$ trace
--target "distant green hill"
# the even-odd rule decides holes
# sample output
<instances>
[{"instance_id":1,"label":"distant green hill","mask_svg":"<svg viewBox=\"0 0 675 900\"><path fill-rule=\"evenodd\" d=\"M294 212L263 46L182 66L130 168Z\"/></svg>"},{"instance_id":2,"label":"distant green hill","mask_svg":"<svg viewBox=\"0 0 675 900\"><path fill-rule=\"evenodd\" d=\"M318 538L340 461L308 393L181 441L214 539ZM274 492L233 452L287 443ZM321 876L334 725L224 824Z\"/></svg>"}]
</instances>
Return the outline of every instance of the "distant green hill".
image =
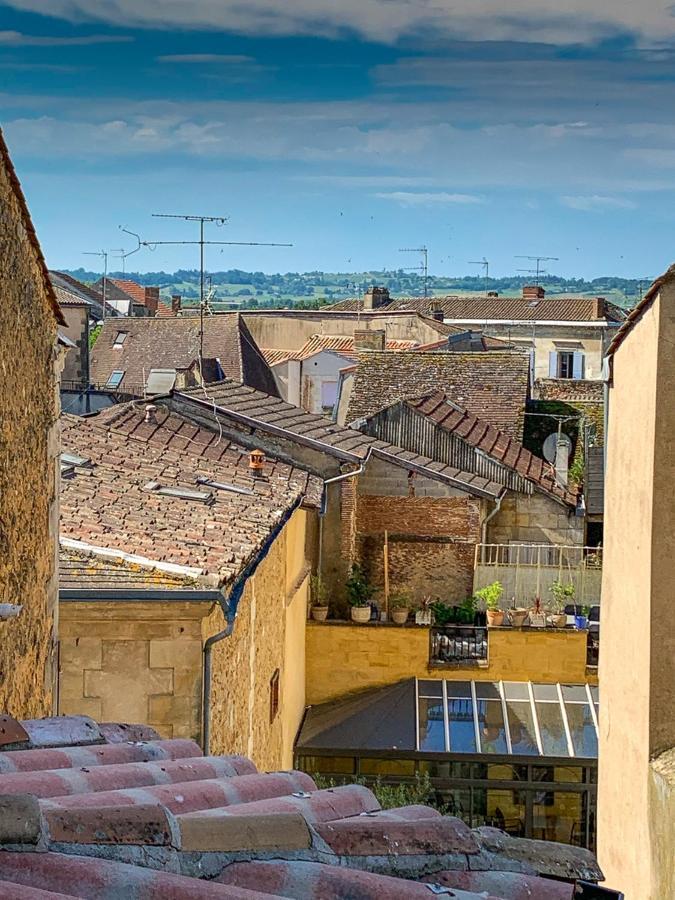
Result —
<instances>
[{"instance_id":1,"label":"distant green hill","mask_svg":"<svg viewBox=\"0 0 675 900\"><path fill-rule=\"evenodd\" d=\"M348 273L330 273L318 271L303 273L270 274L233 269L208 274L208 288L213 290L213 308L279 308L283 307L314 308L351 296L361 295L368 286L375 284L388 288L392 296L421 296L424 292L424 283L420 274L401 270ZM634 306L648 285L645 281L608 276L589 281L579 278L570 279L549 275L542 277L541 282L549 294L562 294L602 296L624 307ZM196 303L199 297L199 272L195 270L179 270L175 272L124 273L114 272L109 276L130 278L144 285L161 285L163 298L168 298L172 294L181 294L186 304ZM433 295L483 293L486 289L485 279L476 275L459 277L428 276L428 294ZM488 279L487 288L504 296L519 296L528 279L521 276ZM65 271L83 281L92 283L100 279L100 273L78 269Z\"/></svg>"}]
</instances>

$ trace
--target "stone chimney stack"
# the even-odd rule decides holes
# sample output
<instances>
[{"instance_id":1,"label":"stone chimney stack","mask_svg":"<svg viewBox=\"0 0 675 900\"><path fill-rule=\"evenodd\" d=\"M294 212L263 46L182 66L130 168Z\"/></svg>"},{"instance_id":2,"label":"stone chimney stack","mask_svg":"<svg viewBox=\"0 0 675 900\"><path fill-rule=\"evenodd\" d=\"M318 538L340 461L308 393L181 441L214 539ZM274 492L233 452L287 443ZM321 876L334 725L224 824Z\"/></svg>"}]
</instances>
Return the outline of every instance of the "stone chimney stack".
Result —
<instances>
[{"instance_id":1,"label":"stone chimney stack","mask_svg":"<svg viewBox=\"0 0 675 900\"><path fill-rule=\"evenodd\" d=\"M150 316L156 316L159 303L160 287L145 287L145 304Z\"/></svg>"},{"instance_id":2,"label":"stone chimney stack","mask_svg":"<svg viewBox=\"0 0 675 900\"><path fill-rule=\"evenodd\" d=\"M355 330L353 335L354 341L354 348L357 350L365 350L384 351L386 344L386 334L385 330L375 330L371 331L363 330Z\"/></svg>"},{"instance_id":3,"label":"stone chimney stack","mask_svg":"<svg viewBox=\"0 0 675 900\"><path fill-rule=\"evenodd\" d=\"M363 304L363 310L375 310L387 304L390 300L389 289L382 287L372 286L365 292Z\"/></svg>"},{"instance_id":4,"label":"stone chimney stack","mask_svg":"<svg viewBox=\"0 0 675 900\"><path fill-rule=\"evenodd\" d=\"M602 297L595 297L594 300L594 308L593 312L596 319L601 319L605 317L605 306L606 298Z\"/></svg>"},{"instance_id":5,"label":"stone chimney stack","mask_svg":"<svg viewBox=\"0 0 675 900\"><path fill-rule=\"evenodd\" d=\"M536 285L524 285L522 292L523 299L530 300L542 300L545 296L545 290L542 286Z\"/></svg>"},{"instance_id":6,"label":"stone chimney stack","mask_svg":"<svg viewBox=\"0 0 675 900\"><path fill-rule=\"evenodd\" d=\"M440 322L444 322L444 316L443 309L437 305L433 305L431 308L431 316L435 321Z\"/></svg>"},{"instance_id":7,"label":"stone chimney stack","mask_svg":"<svg viewBox=\"0 0 675 900\"><path fill-rule=\"evenodd\" d=\"M175 316L179 315L181 308L181 304L182 300L181 295L172 295L171 300L171 304L172 314Z\"/></svg>"}]
</instances>

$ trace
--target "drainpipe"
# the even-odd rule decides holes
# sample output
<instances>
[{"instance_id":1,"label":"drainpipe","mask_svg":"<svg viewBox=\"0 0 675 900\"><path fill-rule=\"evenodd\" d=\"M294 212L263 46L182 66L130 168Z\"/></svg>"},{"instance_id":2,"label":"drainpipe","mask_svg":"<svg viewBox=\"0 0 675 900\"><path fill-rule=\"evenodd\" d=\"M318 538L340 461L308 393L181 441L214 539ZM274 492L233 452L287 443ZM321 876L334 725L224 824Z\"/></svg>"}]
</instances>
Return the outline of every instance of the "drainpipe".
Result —
<instances>
[{"instance_id":1,"label":"drainpipe","mask_svg":"<svg viewBox=\"0 0 675 900\"><path fill-rule=\"evenodd\" d=\"M606 472L607 464L607 456L609 413L611 370L611 357L604 357L602 367L603 391L603 427L604 431L603 438L603 480Z\"/></svg>"},{"instance_id":2,"label":"drainpipe","mask_svg":"<svg viewBox=\"0 0 675 900\"><path fill-rule=\"evenodd\" d=\"M209 756L210 744L211 680L212 674L212 647L233 633L238 604L247 582L255 573L260 564L264 560L277 537L303 500L302 494L284 514L268 536L259 550L235 581L227 597L223 596L220 605L227 622L225 629L209 637L205 642L203 648L203 678L202 715L203 751L205 756Z\"/></svg>"},{"instance_id":3,"label":"drainpipe","mask_svg":"<svg viewBox=\"0 0 675 900\"><path fill-rule=\"evenodd\" d=\"M323 572L323 523L326 512L327 502L327 485L338 483L352 477L356 477L364 473L371 456L373 449L371 445L368 450L365 458L362 464L356 469L325 480L324 479L321 506L319 512L319 545L318 574L321 579Z\"/></svg>"},{"instance_id":4,"label":"drainpipe","mask_svg":"<svg viewBox=\"0 0 675 900\"><path fill-rule=\"evenodd\" d=\"M487 516L484 520L481 527L481 542L483 545L487 543L487 526L490 521L499 511L501 507L502 501L506 493L506 491L496 498L494 508Z\"/></svg>"}]
</instances>

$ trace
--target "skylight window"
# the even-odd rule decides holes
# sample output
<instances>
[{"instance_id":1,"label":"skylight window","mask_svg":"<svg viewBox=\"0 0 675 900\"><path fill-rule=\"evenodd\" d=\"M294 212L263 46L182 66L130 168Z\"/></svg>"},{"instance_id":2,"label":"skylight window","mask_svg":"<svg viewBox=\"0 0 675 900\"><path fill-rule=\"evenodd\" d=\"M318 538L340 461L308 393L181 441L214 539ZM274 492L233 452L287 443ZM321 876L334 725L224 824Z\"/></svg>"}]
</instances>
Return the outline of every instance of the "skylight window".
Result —
<instances>
[{"instance_id":1,"label":"skylight window","mask_svg":"<svg viewBox=\"0 0 675 900\"><path fill-rule=\"evenodd\" d=\"M218 490L222 490L239 494L248 495L253 495L256 493L250 488L229 483L226 483L215 481L203 476L197 476L196 483Z\"/></svg>"},{"instance_id":2,"label":"skylight window","mask_svg":"<svg viewBox=\"0 0 675 900\"><path fill-rule=\"evenodd\" d=\"M124 376L125 372L120 370L116 370L111 373L106 383L106 387L115 389L120 385Z\"/></svg>"},{"instance_id":3,"label":"skylight window","mask_svg":"<svg viewBox=\"0 0 675 900\"><path fill-rule=\"evenodd\" d=\"M122 331L118 331L113 344L113 348L121 349L129 333Z\"/></svg>"},{"instance_id":4,"label":"skylight window","mask_svg":"<svg viewBox=\"0 0 675 900\"><path fill-rule=\"evenodd\" d=\"M91 459L67 452L61 452L60 457L62 465L73 467L86 467L91 465Z\"/></svg>"},{"instance_id":5,"label":"skylight window","mask_svg":"<svg viewBox=\"0 0 675 900\"><path fill-rule=\"evenodd\" d=\"M179 487L172 487L162 486L159 482L151 481L144 486L144 490L151 491L159 495L208 504L214 503L214 495L209 491L202 491Z\"/></svg>"}]
</instances>

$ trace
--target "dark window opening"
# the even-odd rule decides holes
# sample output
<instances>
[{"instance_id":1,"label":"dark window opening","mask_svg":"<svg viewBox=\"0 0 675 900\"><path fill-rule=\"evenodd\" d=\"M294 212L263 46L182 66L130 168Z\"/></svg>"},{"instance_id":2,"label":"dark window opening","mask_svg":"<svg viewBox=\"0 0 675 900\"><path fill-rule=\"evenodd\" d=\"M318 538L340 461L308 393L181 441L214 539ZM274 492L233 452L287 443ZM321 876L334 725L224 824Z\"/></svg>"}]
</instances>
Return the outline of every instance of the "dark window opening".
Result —
<instances>
[{"instance_id":1,"label":"dark window opening","mask_svg":"<svg viewBox=\"0 0 675 900\"><path fill-rule=\"evenodd\" d=\"M270 680L270 725L274 722L278 714L279 708L279 688L280 674L279 669L276 669Z\"/></svg>"},{"instance_id":2,"label":"dark window opening","mask_svg":"<svg viewBox=\"0 0 675 900\"><path fill-rule=\"evenodd\" d=\"M573 372L574 368L574 354L571 352L558 352L558 369L557 378L572 379L574 376Z\"/></svg>"}]
</instances>

